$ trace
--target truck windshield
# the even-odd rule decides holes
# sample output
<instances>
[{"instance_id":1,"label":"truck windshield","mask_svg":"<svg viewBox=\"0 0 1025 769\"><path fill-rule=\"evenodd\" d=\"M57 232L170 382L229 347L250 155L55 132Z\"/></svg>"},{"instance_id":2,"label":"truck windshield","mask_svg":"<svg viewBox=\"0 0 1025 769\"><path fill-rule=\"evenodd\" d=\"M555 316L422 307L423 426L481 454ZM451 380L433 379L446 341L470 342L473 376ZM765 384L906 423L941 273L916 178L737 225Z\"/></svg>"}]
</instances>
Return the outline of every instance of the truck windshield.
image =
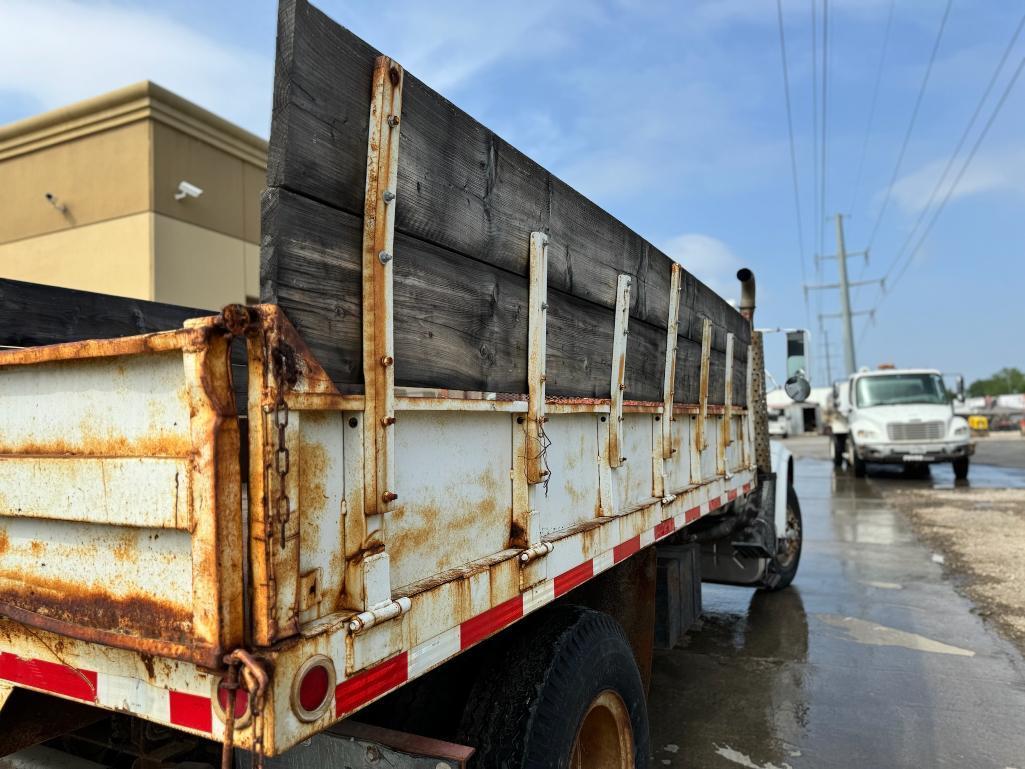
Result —
<instances>
[{"instance_id":1,"label":"truck windshield","mask_svg":"<svg viewBox=\"0 0 1025 769\"><path fill-rule=\"evenodd\" d=\"M885 405L912 404L945 404L950 402L941 378L937 374L901 374L861 377L857 381L856 390L858 406L862 408Z\"/></svg>"}]
</instances>

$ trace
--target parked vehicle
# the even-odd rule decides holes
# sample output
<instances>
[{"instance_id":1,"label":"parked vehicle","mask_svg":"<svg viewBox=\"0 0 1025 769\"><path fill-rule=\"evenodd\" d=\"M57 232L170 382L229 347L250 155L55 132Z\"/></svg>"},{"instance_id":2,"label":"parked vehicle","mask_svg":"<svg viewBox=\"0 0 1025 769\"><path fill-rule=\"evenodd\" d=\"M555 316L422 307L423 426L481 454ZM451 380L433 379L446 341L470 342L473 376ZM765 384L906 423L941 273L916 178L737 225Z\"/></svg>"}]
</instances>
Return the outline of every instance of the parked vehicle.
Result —
<instances>
[{"instance_id":1,"label":"parked vehicle","mask_svg":"<svg viewBox=\"0 0 1025 769\"><path fill-rule=\"evenodd\" d=\"M930 369L885 369L873 371L863 369L837 388L835 392L839 415L833 425L832 456L837 467L846 459L857 477L865 476L867 463L916 465L951 462L956 479L967 479L970 460L975 447L971 440L968 422L953 412L953 397L963 398L963 386L959 378L958 392L953 396L946 390L941 373Z\"/></svg>"},{"instance_id":2,"label":"parked vehicle","mask_svg":"<svg viewBox=\"0 0 1025 769\"><path fill-rule=\"evenodd\" d=\"M778 437L784 439L788 437L790 431L789 418L784 409L774 409L770 408L768 411L768 431L770 436Z\"/></svg>"}]
</instances>

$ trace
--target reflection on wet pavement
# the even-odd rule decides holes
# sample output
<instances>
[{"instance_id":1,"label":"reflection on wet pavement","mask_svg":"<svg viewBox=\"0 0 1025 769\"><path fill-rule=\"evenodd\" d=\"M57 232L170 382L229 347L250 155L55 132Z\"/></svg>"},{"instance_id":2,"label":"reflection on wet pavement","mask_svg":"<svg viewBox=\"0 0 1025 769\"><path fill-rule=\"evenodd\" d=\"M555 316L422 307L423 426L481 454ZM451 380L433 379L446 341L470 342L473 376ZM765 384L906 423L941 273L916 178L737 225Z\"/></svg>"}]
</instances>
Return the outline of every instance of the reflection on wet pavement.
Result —
<instances>
[{"instance_id":1,"label":"reflection on wet pavement","mask_svg":"<svg viewBox=\"0 0 1025 769\"><path fill-rule=\"evenodd\" d=\"M888 480L875 473L866 482L845 473L834 474L828 462L805 459L797 461L797 488L802 507L806 540L800 571L792 589L773 594L705 585L703 622L674 650L658 653L649 705L652 725L652 766L780 769L810 767L968 767L1025 768L1025 666L1019 654L972 613L971 604L956 592L901 517L881 499L877 485ZM934 468L931 477L915 483L942 484L941 468ZM972 484L987 482L985 474L972 467Z\"/></svg>"}]
</instances>

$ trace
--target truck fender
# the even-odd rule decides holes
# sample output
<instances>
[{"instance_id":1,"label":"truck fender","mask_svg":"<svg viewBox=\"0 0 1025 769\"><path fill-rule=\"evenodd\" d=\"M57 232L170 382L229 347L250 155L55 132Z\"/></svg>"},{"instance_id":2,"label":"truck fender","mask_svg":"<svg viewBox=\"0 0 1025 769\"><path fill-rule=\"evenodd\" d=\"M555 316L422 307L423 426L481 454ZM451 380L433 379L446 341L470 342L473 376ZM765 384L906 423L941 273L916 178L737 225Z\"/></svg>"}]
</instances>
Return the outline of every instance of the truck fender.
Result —
<instances>
[{"instance_id":1,"label":"truck fender","mask_svg":"<svg viewBox=\"0 0 1025 769\"><path fill-rule=\"evenodd\" d=\"M772 470L776 475L774 522L777 533L786 532L786 521L787 499L788 490L793 483L793 460L791 452L779 441L770 441L770 449Z\"/></svg>"}]
</instances>

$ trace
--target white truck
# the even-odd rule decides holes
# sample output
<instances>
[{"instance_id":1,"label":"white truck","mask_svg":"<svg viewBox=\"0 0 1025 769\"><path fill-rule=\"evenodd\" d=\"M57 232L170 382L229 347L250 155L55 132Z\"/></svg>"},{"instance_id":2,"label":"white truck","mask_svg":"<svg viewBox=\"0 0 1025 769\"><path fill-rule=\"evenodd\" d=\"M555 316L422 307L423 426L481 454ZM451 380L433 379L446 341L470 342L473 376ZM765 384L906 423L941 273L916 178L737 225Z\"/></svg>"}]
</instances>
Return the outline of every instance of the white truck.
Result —
<instances>
[{"instance_id":1,"label":"white truck","mask_svg":"<svg viewBox=\"0 0 1025 769\"><path fill-rule=\"evenodd\" d=\"M867 463L898 464L910 466L948 462L952 464L955 478L962 481L968 477L970 459L974 450L966 420L953 412L954 398L963 398L963 380L958 378L957 392L953 395L945 388L942 373L932 369L863 369L845 381L834 385L831 455L835 466L840 467L846 460L857 477L864 477Z\"/></svg>"}]
</instances>

